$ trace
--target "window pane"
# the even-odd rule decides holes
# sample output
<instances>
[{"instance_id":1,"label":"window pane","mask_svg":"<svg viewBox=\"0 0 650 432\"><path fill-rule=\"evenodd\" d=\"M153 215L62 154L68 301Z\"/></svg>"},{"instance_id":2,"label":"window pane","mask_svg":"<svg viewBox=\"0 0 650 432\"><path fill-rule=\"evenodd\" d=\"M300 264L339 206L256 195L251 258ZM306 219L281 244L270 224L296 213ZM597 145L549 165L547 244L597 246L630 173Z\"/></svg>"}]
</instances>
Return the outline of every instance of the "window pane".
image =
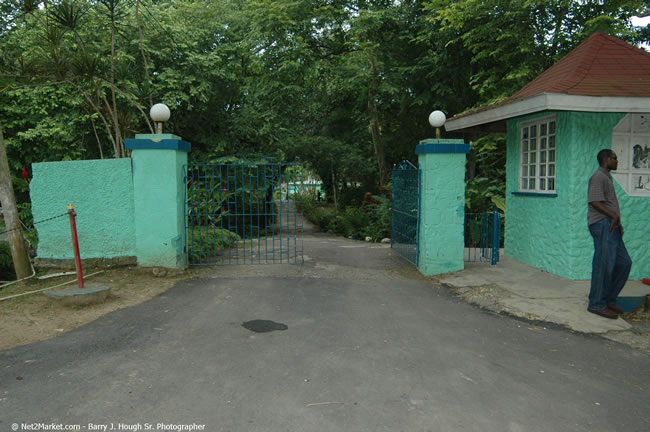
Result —
<instances>
[{"instance_id":1,"label":"window pane","mask_svg":"<svg viewBox=\"0 0 650 432\"><path fill-rule=\"evenodd\" d=\"M521 135L520 183L520 189L529 192L539 191L543 192L555 190L556 162L556 120L549 121L540 121L536 124L529 124L520 128Z\"/></svg>"}]
</instances>

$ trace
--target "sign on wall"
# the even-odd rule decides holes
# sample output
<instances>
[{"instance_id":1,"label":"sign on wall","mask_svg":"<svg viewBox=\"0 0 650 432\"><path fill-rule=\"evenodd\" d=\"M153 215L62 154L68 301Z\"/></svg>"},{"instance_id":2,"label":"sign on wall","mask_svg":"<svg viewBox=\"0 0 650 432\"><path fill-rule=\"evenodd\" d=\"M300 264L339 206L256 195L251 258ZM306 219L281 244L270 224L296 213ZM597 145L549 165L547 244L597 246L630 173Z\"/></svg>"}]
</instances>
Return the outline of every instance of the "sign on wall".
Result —
<instances>
[{"instance_id":1,"label":"sign on wall","mask_svg":"<svg viewBox=\"0 0 650 432\"><path fill-rule=\"evenodd\" d=\"M650 113L640 113L636 114L628 114L613 128L612 149L617 153L619 163L617 171L612 172L613 177L630 196L650 196Z\"/></svg>"}]
</instances>

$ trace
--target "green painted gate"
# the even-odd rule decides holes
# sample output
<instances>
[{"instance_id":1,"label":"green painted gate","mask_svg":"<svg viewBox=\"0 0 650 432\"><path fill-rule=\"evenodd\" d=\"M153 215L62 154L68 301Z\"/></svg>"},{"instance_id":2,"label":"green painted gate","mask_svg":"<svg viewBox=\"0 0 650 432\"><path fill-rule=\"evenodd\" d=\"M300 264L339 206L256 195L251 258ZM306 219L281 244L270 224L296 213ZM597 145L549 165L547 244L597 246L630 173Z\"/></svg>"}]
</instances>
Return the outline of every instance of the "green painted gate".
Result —
<instances>
[{"instance_id":1,"label":"green painted gate","mask_svg":"<svg viewBox=\"0 0 650 432\"><path fill-rule=\"evenodd\" d=\"M192 266L243 264L303 263L303 215L297 211L295 196L301 185L302 167L299 163L218 163L204 164L197 163L186 166L186 212L187 254L188 264Z\"/></svg>"},{"instance_id":2,"label":"green painted gate","mask_svg":"<svg viewBox=\"0 0 650 432\"><path fill-rule=\"evenodd\" d=\"M421 174L419 168L406 160L393 167L392 227L391 248L400 257L417 266L419 261L419 227Z\"/></svg>"}]
</instances>

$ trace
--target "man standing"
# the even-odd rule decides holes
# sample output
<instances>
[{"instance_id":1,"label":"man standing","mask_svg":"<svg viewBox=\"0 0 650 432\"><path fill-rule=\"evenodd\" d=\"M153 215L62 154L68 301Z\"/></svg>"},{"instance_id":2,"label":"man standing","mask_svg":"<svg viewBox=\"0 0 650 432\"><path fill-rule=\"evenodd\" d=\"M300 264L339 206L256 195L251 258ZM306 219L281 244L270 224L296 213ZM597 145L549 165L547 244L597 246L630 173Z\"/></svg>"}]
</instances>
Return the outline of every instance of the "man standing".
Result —
<instances>
[{"instance_id":1,"label":"man standing","mask_svg":"<svg viewBox=\"0 0 650 432\"><path fill-rule=\"evenodd\" d=\"M605 149L598 152L597 159L600 166L590 179L588 187L588 220L589 230L594 240L594 254L592 266L592 276L589 297L588 311L610 319L616 319L623 310L616 305L616 299L623 288L629 275L632 263L622 239L624 230L620 218L620 210L610 171L616 170L618 163L616 154L611 149Z\"/></svg>"}]
</instances>

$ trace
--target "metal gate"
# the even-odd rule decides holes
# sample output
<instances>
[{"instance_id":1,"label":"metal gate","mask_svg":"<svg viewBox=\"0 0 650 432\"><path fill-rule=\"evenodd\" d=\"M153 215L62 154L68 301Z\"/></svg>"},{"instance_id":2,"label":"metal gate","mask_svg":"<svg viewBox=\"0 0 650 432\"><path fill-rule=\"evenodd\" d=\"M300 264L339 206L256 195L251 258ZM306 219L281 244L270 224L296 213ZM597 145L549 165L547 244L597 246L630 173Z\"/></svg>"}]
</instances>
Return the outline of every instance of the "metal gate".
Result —
<instances>
[{"instance_id":1,"label":"metal gate","mask_svg":"<svg viewBox=\"0 0 650 432\"><path fill-rule=\"evenodd\" d=\"M465 262L489 262L495 266L499 261L499 251L501 243L501 217L499 212L495 210L491 213L466 213L464 226L465 252Z\"/></svg>"},{"instance_id":2,"label":"metal gate","mask_svg":"<svg viewBox=\"0 0 650 432\"><path fill-rule=\"evenodd\" d=\"M303 263L303 216L296 209L295 194L299 191L302 175L302 165L295 163L276 164L272 163L219 163L215 164L188 164L186 171L186 223L188 264L193 266L239 264Z\"/></svg>"},{"instance_id":3,"label":"metal gate","mask_svg":"<svg viewBox=\"0 0 650 432\"><path fill-rule=\"evenodd\" d=\"M419 221L418 217L420 208L420 170L408 160L403 162L393 167L393 184L391 248L399 256L417 266L419 258Z\"/></svg>"}]
</instances>

